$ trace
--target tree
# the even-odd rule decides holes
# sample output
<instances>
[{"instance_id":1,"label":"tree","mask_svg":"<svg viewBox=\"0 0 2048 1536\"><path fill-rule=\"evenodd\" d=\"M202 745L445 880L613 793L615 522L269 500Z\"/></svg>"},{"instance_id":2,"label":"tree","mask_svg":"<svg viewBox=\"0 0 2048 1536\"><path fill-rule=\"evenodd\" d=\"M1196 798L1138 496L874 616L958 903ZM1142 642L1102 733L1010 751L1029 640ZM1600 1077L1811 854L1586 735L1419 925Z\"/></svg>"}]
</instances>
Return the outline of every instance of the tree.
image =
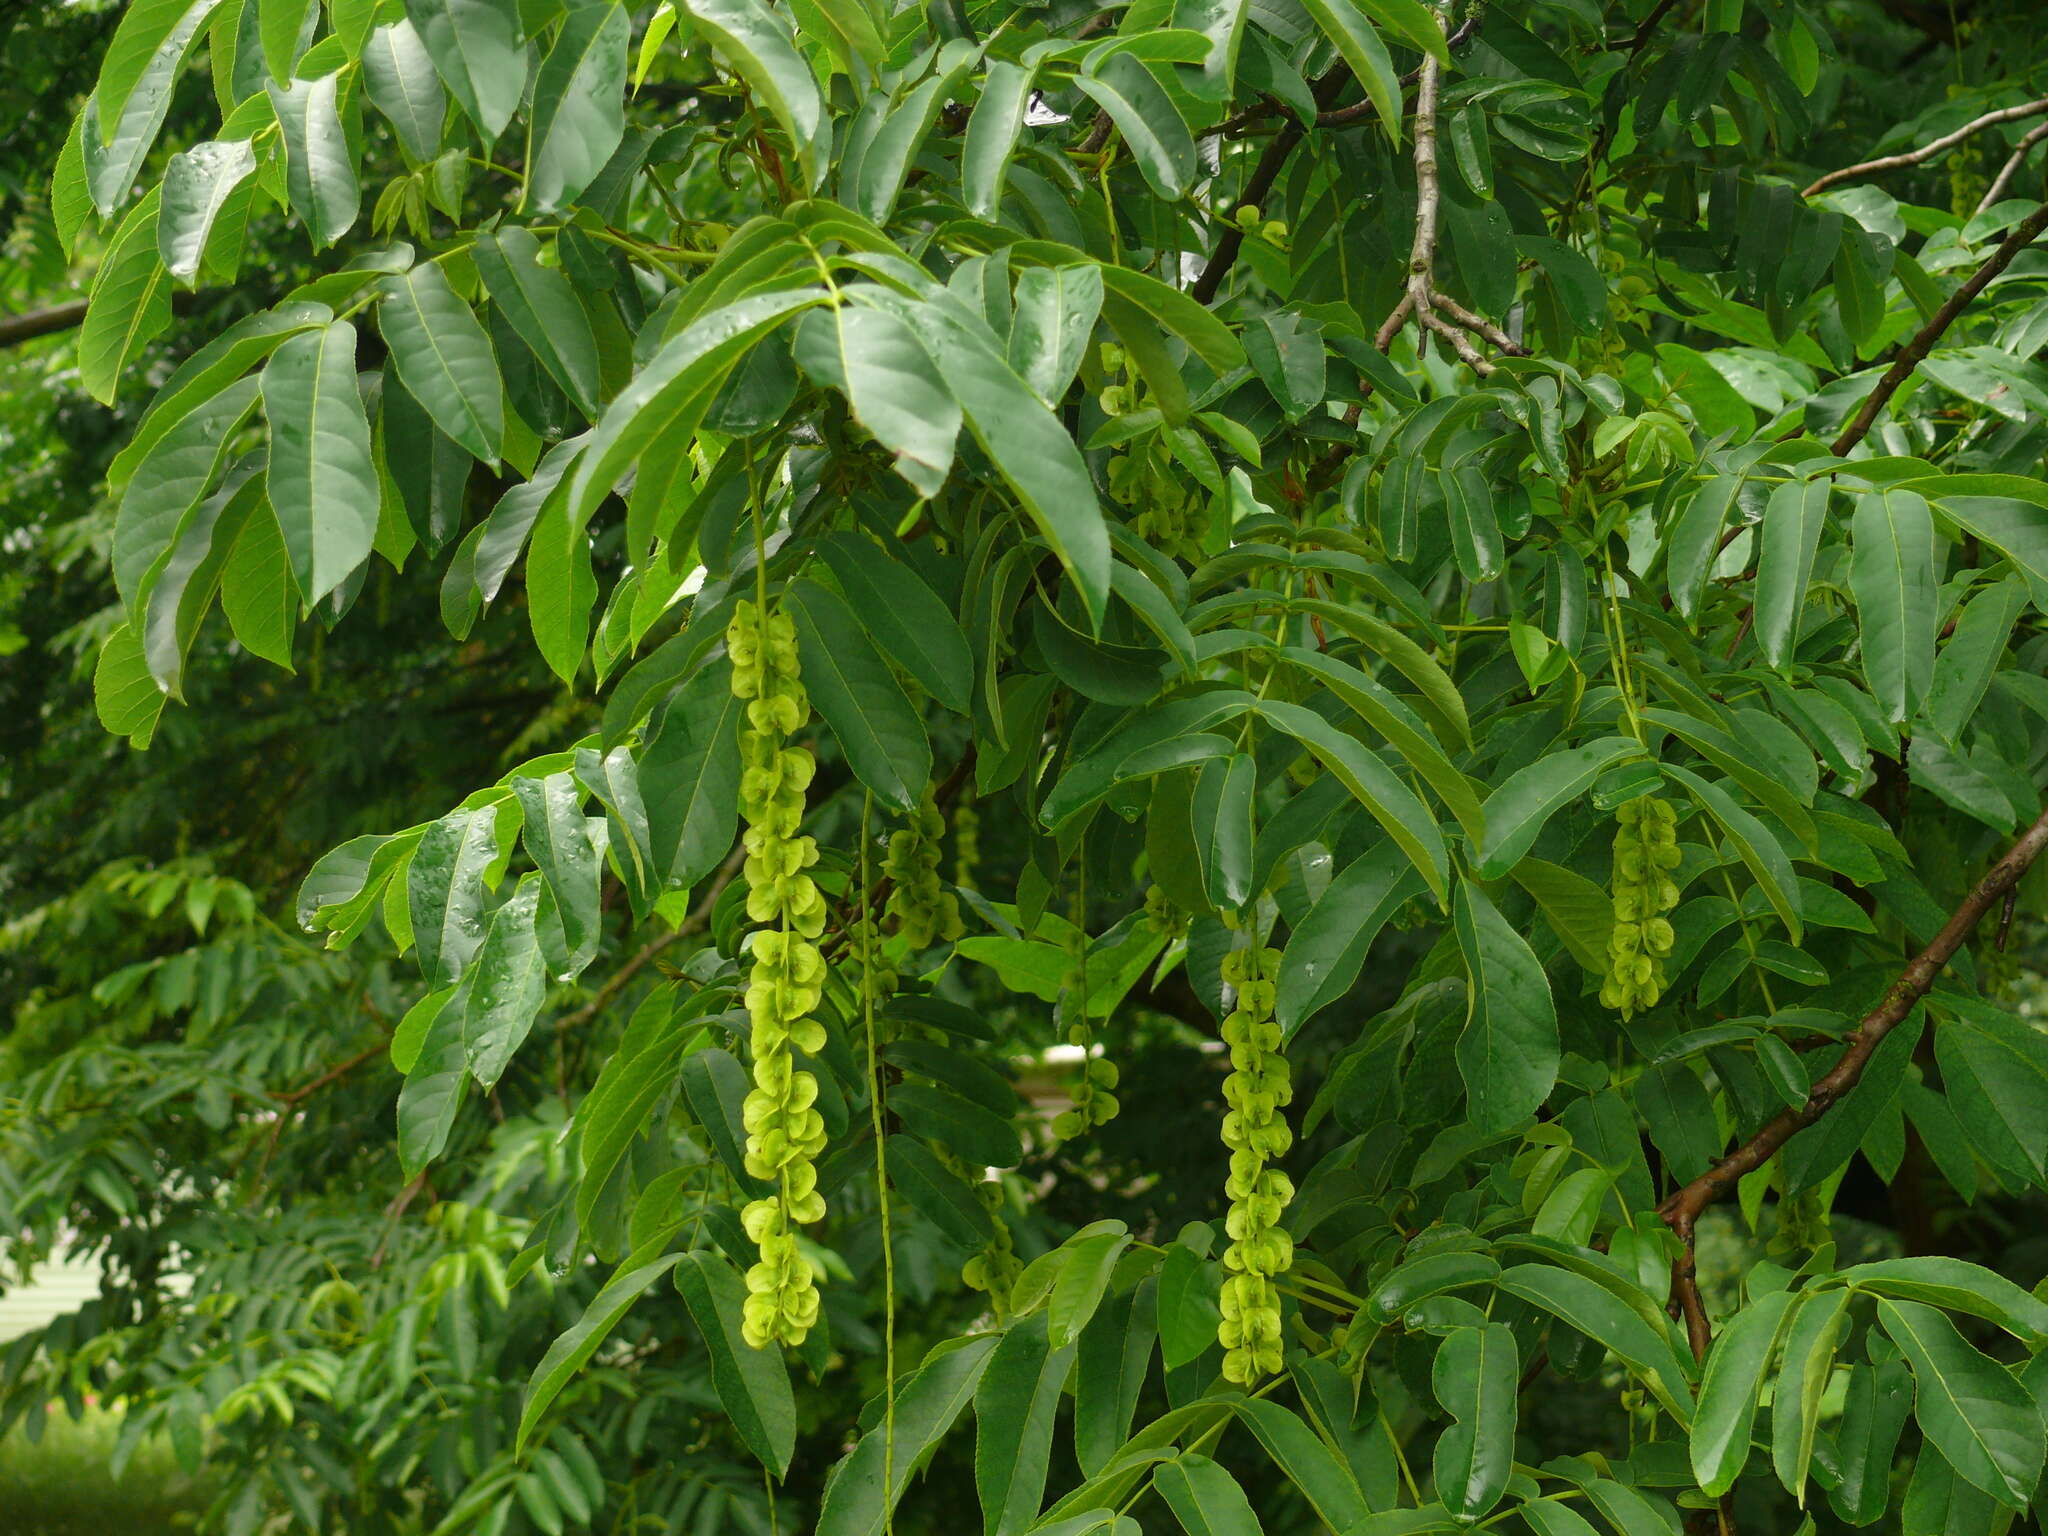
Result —
<instances>
[{"instance_id":1,"label":"tree","mask_svg":"<svg viewBox=\"0 0 2048 1536\"><path fill-rule=\"evenodd\" d=\"M342 687L392 735L349 744L388 777L381 797L332 774L315 721L278 728L324 785L327 831L282 931L230 865L262 814L210 804L206 862L54 869L15 937L104 932L123 966L67 951L18 989L5 1196L32 1253L74 1232L116 1264L107 1302L11 1353L9 1411L94 1389L235 1471L214 1519L384 1531L808 1523L827 1536L945 1527L976 1497L987 1529L1443 1531L1516 1517L1536 1532L1786 1529L1799 1520L1992 1533L2028 1517L2043 1474L2048 1307L2024 1232L2048 1178L2048 1052L2004 948L2047 834L2040 620L2048 561L2036 61L2025 9L1919 26L1866 5L1471 8L1412 0L1138 0L1126 7L586 0L141 0L122 14L56 163L46 217L67 251L98 256L75 351L80 386L117 407L188 292L241 313L183 353L108 462L111 598L93 691L108 731L209 773L182 721L247 722L249 677L351 649ZM522 724L452 713L513 689Z\"/></svg>"}]
</instances>

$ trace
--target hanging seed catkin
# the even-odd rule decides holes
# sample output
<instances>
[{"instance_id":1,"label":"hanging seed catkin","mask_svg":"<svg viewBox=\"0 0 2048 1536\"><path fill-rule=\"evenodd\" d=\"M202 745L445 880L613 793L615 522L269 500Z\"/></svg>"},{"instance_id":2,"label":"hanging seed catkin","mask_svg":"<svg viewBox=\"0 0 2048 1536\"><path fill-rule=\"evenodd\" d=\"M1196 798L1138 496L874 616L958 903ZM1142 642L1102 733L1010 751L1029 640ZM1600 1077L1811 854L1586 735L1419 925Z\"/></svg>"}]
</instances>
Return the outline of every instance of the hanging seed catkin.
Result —
<instances>
[{"instance_id":1,"label":"hanging seed catkin","mask_svg":"<svg viewBox=\"0 0 2048 1536\"><path fill-rule=\"evenodd\" d=\"M907 939L913 952L923 950L938 940L953 941L964 931L956 896L944 889L938 873L945 822L928 785L920 804L905 826L890 835L883 870L892 883L886 909L898 932Z\"/></svg>"},{"instance_id":2,"label":"hanging seed catkin","mask_svg":"<svg viewBox=\"0 0 2048 1536\"><path fill-rule=\"evenodd\" d=\"M1267 1165L1287 1152L1293 1139L1283 1111L1292 1099L1290 1077L1273 1012L1280 951L1255 944L1224 955L1222 978L1235 989L1235 1005L1221 1026L1233 1069L1223 1086L1228 1107L1221 1137L1230 1150L1226 1231L1231 1243L1225 1252L1219 1340L1225 1348L1224 1375L1233 1382L1248 1384L1282 1369L1281 1304L1273 1278L1291 1267L1292 1241L1279 1221L1295 1191L1285 1172Z\"/></svg>"},{"instance_id":3,"label":"hanging seed catkin","mask_svg":"<svg viewBox=\"0 0 2048 1536\"><path fill-rule=\"evenodd\" d=\"M1653 796L1643 796L1618 806L1611 889L1614 920L1609 941L1609 971L1599 994L1603 1004L1627 1017L1658 1002L1667 984L1665 961L1673 946L1674 932L1665 914L1678 903L1679 892L1669 873L1680 863L1674 807Z\"/></svg>"},{"instance_id":4,"label":"hanging seed catkin","mask_svg":"<svg viewBox=\"0 0 2048 1536\"><path fill-rule=\"evenodd\" d=\"M727 631L734 695L747 703L747 722L741 731L746 911L755 928L745 1003L750 1019L753 1088L743 1104L748 1174L773 1186L769 1194L744 1206L742 1223L759 1250L759 1261L748 1271L742 1335L751 1347L800 1343L818 1318L819 1296L810 1264L800 1251L795 1229L826 1214L814 1163L827 1142L813 1074L796 1066L795 1052L817 1053L825 1044L825 1029L812 1015L820 998L827 966L815 941L824 929L826 902L807 871L818 859L815 840L798 834L816 761L805 748L785 744L809 716L793 626L787 616L742 599Z\"/></svg>"}]
</instances>

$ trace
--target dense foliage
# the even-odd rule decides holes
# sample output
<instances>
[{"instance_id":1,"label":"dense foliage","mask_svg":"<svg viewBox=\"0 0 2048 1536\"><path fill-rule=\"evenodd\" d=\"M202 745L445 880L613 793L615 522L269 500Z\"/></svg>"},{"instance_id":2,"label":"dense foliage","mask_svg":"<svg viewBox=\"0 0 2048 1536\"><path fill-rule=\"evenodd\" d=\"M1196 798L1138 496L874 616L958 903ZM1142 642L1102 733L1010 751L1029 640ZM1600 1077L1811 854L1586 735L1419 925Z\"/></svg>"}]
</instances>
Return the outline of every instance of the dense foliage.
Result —
<instances>
[{"instance_id":1,"label":"dense foliage","mask_svg":"<svg viewBox=\"0 0 2048 1536\"><path fill-rule=\"evenodd\" d=\"M0 1423L117 1403L126 1456L154 1435L220 1478L210 1528L376 1532L750 1530L1056 1532L1436 1532L1516 1520L1539 1536L1860 1527L1964 1536L2035 1520L2048 1430L2048 1037L2029 1020L2048 738L2048 374L2039 44L2026 7L1356 0L940 0L138 0L4 22L7 177L5 425L5 805L0 1253L96 1255L103 1297L0 1355Z\"/></svg>"}]
</instances>

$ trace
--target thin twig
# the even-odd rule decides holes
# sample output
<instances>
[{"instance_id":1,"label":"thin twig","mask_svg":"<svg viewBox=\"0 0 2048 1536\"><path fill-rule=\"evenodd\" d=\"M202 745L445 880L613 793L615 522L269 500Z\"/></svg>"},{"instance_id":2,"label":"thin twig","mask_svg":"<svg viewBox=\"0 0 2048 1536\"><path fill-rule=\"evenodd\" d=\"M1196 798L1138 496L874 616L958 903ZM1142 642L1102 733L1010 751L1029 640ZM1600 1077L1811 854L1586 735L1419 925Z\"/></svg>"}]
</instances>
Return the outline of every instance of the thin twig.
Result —
<instances>
[{"instance_id":1,"label":"thin twig","mask_svg":"<svg viewBox=\"0 0 2048 1536\"><path fill-rule=\"evenodd\" d=\"M1260 205L1270 191L1291 153L1304 135L1298 122L1288 122L1269 143L1236 201L1238 205ZM1213 300L1224 277L1234 265L1240 253L1244 232L1237 224L1229 223L1218 240L1215 250L1192 286L1191 297L1205 306Z\"/></svg>"},{"instance_id":2,"label":"thin twig","mask_svg":"<svg viewBox=\"0 0 2048 1536\"><path fill-rule=\"evenodd\" d=\"M1686 1322L1693 1353L1704 1358L1712 1332L1698 1289L1695 1247L1696 1220L1708 1207L1731 1192L1743 1177L1763 1166L1798 1132L1819 1120L1857 1085L1879 1044L1917 1005L1990 908L2008 893L2048 845L2048 811L2044 811L1966 896L1930 943L1908 963L1877 1006L1862 1018L1833 1067L1814 1082L1801 1106L1779 1112L1745 1143L1670 1196L1657 1212L1678 1239L1681 1251L1673 1266L1673 1295Z\"/></svg>"},{"instance_id":3,"label":"thin twig","mask_svg":"<svg viewBox=\"0 0 2048 1536\"><path fill-rule=\"evenodd\" d=\"M1368 99L1344 107L1322 112L1315 118L1316 126L1324 128L1346 126L1372 116L1376 109ZM1446 50L1453 53L1477 31L1484 9L1476 7L1474 11L1446 40ZM1422 76L1422 65L1399 77L1397 84L1404 88L1418 84Z\"/></svg>"},{"instance_id":4,"label":"thin twig","mask_svg":"<svg viewBox=\"0 0 2048 1536\"><path fill-rule=\"evenodd\" d=\"M1988 188L1975 210L1975 214L1982 214L2001 199L2015 180L2032 148L2048 135L2048 123L2043 123L2030 130L2019 142Z\"/></svg>"},{"instance_id":5,"label":"thin twig","mask_svg":"<svg viewBox=\"0 0 2048 1536\"><path fill-rule=\"evenodd\" d=\"M1854 178L1922 163L1993 126L2048 113L2048 96L2025 103L1989 112L1916 149L1855 164L1824 174L1804 189L1802 196L1811 197L1824 190Z\"/></svg>"},{"instance_id":6,"label":"thin twig","mask_svg":"<svg viewBox=\"0 0 2048 1536\"><path fill-rule=\"evenodd\" d=\"M1854 419L1833 444L1831 451L1838 456L1846 455L1868 432L1887 402L1967 306L2010 262L2048 228L2048 205L2043 205L2018 225L1983 264L1958 288L1912 340L1902 348Z\"/></svg>"}]
</instances>

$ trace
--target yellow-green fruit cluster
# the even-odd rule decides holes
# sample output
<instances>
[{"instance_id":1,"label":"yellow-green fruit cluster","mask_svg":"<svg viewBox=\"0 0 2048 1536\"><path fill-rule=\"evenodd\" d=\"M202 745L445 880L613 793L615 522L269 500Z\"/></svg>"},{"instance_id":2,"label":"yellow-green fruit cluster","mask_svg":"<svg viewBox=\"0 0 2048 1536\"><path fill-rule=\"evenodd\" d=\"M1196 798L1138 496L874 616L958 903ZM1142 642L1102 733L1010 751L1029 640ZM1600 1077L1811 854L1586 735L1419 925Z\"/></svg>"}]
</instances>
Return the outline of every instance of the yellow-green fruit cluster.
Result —
<instances>
[{"instance_id":1,"label":"yellow-green fruit cluster","mask_svg":"<svg viewBox=\"0 0 2048 1536\"><path fill-rule=\"evenodd\" d=\"M1601 1002L1627 1017L1658 1002L1666 986L1665 960L1674 943L1673 927L1663 914L1676 905L1680 894L1669 873L1680 863L1673 806L1653 796L1643 796L1617 807L1618 826L1613 845L1612 897L1614 921L1609 940L1609 971L1601 990Z\"/></svg>"},{"instance_id":2,"label":"yellow-green fruit cluster","mask_svg":"<svg viewBox=\"0 0 2048 1536\"><path fill-rule=\"evenodd\" d=\"M1113 1091L1119 1083L1120 1073L1115 1064L1104 1057L1092 1056L1085 1063L1081 1080L1075 1088L1072 1106L1053 1117L1052 1133L1061 1140L1073 1140L1092 1127L1105 1124L1117 1115L1121 1106ZM1091 1033L1078 1025L1069 1030L1070 1041L1087 1049L1091 1042Z\"/></svg>"},{"instance_id":3,"label":"yellow-green fruit cluster","mask_svg":"<svg viewBox=\"0 0 2048 1536\"><path fill-rule=\"evenodd\" d=\"M1189 925L1188 915L1175 906L1160 886L1154 884L1148 886L1145 896L1144 909L1146 919L1163 936L1170 941L1185 936Z\"/></svg>"},{"instance_id":4,"label":"yellow-green fruit cluster","mask_svg":"<svg viewBox=\"0 0 2048 1536\"><path fill-rule=\"evenodd\" d=\"M944 890L938 874L945 823L929 787L908 825L890 835L884 869L893 884L886 906L889 914L914 951L925 949L937 940L954 941L964 932L956 897Z\"/></svg>"},{"instance_id":5,"label":"yellow-green fruit cluster","mask_svg":"<svg viewBox=\"0 0 2048 1536\"><path fill-rule=\"evenodd\" d=\"M993 1233L987 1243L963 1265L960 1278L968 1287L989 1293L993 1309L1000 1318L1007 1310L1007 1302L1021 1269L1009 1228L1002 1215L1004 1193L1000 1179L982 1178L981 1173L946 1148L938 1149L939 1160L971 1186L990 1218Z\"/></svg>"},{"instance_id":6,"label":"yellow-green fruit cluster","mask_svg":"<svg viewBox=\"0 0 2048 1536\"><path fill-rule=\"evenodd\" d=\"M1233 1382L1248 1384L1282 1369L1281 1304L1273 1278L1291 1267L1293 1243L1279 1221L1295 1192L1286 1174L1268 1163L1286 1154L1293 1139L1284 1112L1293 1095L1278 1024L1272 1019L1280 951L1255 945L1229 952L1222 961L1222 978L1235 989L1235 1006L1221 1026L1233 1067L1224 1089L1228 1107L1221 1134L1230 1151L1226 1231L1231 1243L1223 1255L1227 1274L1222 1290L1219 1338L1225 1349L1224 1375Z\"/></svg>"},{"instance_id":7,"label":"yellow-green fruit cluster","mask_svg":"<svg viewBox=\"0 0 2048 1536\"><path fill-rule=\"evenodd\" d=\"M743 1225L759 1250L759 1261L748 1271L742 1335L753 1348L800 1343L818 1318L819 1298L812 1269L800 1250L795 1229L826 1214L814 1163L827 1142L814 1077L795 1063L795 1051L815 1053L825 1046L825 1029L812 1015L820 998L827 967L815 940L823 931L826 904L808 871L818 858L814 839L797 834L816 762L807 750L785 744L808 716L793 627L787 617L742 599L727 631L734 695L747 703L747 723L740 732L743 771L740 789L748 918L755 923L745 1004L749 1014L754 1087L743 1103L746 1171L773 1186L770 1193L743 1208Z\"/></svg>"}]
</instances>

